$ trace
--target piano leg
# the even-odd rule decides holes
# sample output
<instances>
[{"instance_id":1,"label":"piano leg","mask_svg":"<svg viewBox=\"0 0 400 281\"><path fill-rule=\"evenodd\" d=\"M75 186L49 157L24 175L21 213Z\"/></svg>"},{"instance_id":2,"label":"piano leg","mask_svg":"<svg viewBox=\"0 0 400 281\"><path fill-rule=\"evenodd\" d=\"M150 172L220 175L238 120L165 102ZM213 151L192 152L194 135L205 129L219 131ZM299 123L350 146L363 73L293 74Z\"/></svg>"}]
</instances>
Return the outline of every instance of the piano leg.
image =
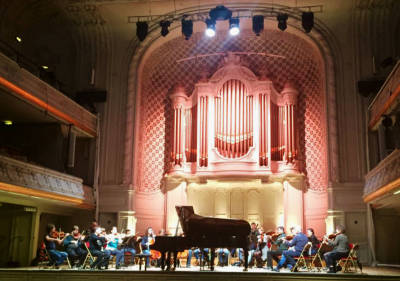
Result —
<instances>
[{"instance_id":1,"label":"piano leg","mask_svg":"<svg viewBox=\"0 0 400 281\"><path fill-rule=\"evenodd\" d=\"M178 253L179 252L174 251L173 256L173 261L174 265L173 263L174 267L173 269L175 272L177 263L178 257L177 259Z\"/></svg>"},{"instance_id":2,"label":"piano leg","mask_svg":"<svg viewBox=\"0 0 400 281\"><path fill-rule=\"evenodd\" d=\"M211 271L215 270L214 269L215 252L215 248L212 248L210 249L211 253L211 259L210 263Z\"/></svg>"},{"instance_id":3,"label":"piano leg","mask_svg":"<svg viewBox=\"0 0 400 281\"><path fill-rule=\"evenodd\" d=\"M163 252L161 254L161 268L164 272L165 264L165 254L167 253Z\"/></svg>"},{"instance_id":4,"label":"piano leg","mask_svg":"<svg viewBox=\"0 0 400 281\"><path fill-rule=\"evenodd\" d=\"M245 247L243 248L244 252L244 271L248 271L248 255L249 255L247 247Z\"/></svg>"},{"instance_id":5,"label":"piano leg","mask_svg":"<svg viewBox=\"0 0 400 281\"><path fill-rule=\"evenodd\" d=\"M171 267L171 251L168 251L166 265L167 263L167 269L165 270L170 271Z\"/></svg>"}]
</instances>

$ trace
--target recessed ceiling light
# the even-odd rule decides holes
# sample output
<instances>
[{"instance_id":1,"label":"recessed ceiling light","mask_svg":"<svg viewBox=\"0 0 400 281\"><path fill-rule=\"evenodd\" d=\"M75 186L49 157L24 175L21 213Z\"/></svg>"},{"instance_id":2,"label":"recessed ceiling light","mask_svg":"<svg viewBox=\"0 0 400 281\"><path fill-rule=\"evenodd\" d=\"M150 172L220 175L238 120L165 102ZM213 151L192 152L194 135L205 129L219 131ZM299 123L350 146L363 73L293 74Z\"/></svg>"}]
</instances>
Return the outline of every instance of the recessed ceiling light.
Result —
<instances>
[{"instance_id":1,"label":"recessed ceiling light","mask_svg":"<svg viewBox=\"0 0 400 281\"><path fill-rule=\"evenodd\" d=\"M14 123L10 120L4 120L3 123L8 126L12 125Z\"/></svg>"}]
</instances>

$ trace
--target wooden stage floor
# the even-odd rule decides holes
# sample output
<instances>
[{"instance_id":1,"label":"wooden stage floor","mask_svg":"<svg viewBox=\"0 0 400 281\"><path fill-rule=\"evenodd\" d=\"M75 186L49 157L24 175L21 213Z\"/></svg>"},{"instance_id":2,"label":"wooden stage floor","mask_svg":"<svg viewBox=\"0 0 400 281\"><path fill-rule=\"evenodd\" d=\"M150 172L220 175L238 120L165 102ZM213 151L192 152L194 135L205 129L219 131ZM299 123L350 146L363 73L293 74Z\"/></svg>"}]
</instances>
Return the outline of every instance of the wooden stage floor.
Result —
<instances>
[{"instance_id":1,"label":"wooden stage floor","mask_svg":"<svg viewBox=\"0 0 400 281\"><path fill-rule=\"evenodd\" d=\"M10 269L6 268L0 269L0 281L68 281L76 281L80 280L95 281L116 281L118 280L129 281L133 280L154 281L160 280L165 281L215 281L213 280L222 281L226 280L239 281L249 280L253 281L274 280L278 281L291 280L373 280L400 280L400 269L394 268L379 268L365 267L362 273L346 273L328 274L324 272L304 272L294 273L282 271L279 273L266 271L265 269L251 269L247 272L243 272L243 267L216 267L215 271L211 272L207 270L200 271L199 267L185 268L179 268L173 272L163 272L158 268L150 268L146 271L139 271L137 266L133 266L117 270L113 268L106 270L90 270L60 269L46 269L35 267L31 267Z\"/></svg>"}]
</instances>

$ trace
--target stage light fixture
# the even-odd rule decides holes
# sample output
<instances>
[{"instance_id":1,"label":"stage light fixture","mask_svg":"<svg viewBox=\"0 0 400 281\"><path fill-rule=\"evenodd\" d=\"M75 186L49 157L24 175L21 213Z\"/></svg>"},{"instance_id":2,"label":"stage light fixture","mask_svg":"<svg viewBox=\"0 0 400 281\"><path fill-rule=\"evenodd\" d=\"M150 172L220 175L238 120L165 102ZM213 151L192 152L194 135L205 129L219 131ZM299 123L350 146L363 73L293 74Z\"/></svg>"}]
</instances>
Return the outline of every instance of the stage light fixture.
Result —
<instances>
[{"instance_id":1,"label":"stage light fixture","mask_svg":"<svg viewBox=\"0 0 400 281\"><path fill-rule=\"evenodd\" d=\"M161 34L164 38L169 32L169 27L171 23L172 22L165 20L164 20L160 22L161 30Z\"/></svg>"},{"instance_id":2,"label":"stage light fixture","mask_svg":"<svg viewBox=\"0 0 400 281\"><path fill-rule=\"evenodd\" d=\"M17 42L21 43L22 42L22 38L20 36L16 36L16 38Z\"/></svg>"},{"instance_id":3,"label":"stage light fixture","mask_svg":"<svg viewBox=\"0 0 400 281\"><path fill-rule=\"evenodd\" d=\"M283 14L281 13L277 15L278 24L278 28L283 31L286 30L287 26L287 22L288 16L287 14Z\"/></svg>"},{"instance_id":4,"label":"stage light fixture","mask_svg":"<svg viewBox=\"0 0 400 281\"><path fill-rule=\"evenodd\" d=\"M186 20L184 16L181 21L182 27L182 34L184 35L186 40L188 40L191 36L193 32L193 21L191 20Z\"/></svg>"},{"instance_id":5,"label":"stage light fixture","mask_svg":"<svg viewBox=\"0 0 400 281\"><path fill-rule=\"evenodd\" d=\"M209 18L207 18L205 22L207 26L205 33L208 37L212 37L215 36L216 31L214 30L216 30L215 23L216 25L215 21Z\"/></svg>"},{"instance_id":6,"label":"stage light fixture","mask_svg":"<svg viewBox=\"0 0 400 281\"><path fill-rule=\"evenodd\" d=\"M217 6L217 7L210 10L209 15L211 19L215 21L219 20L223 21L231 18L232 16L232 11L225 7L226 6L220 5L222 6Z\"/></svg>"},{"instance_id":7,"label":"stage light fixture","mask_svg":"<svg viewBox=\"0 0 400 281\"><path fill-rule=\"evenodd\" d=\"M140 41L143 41L146 37L148 33L148 23L146 22L142 22L138 21L136 24L137 27L136 34Z\"/></svg>"},{"instance_id":8,"label":"stage light fixture","mask_svg":"<svg viewBox=\"0 0 400 281\"><path fill-rule=\"evenodd\" d=\"M312 30L312 29L314 25L314 13L312 12L303 12L302 15L302 26L307 34L308 33Z\"/></svg>"},{"instance_id":9,"label":"stage light fixture","mask_svg":"<svg viewBox=\"0 0 400 281\"><path fill-rule=\"evenodd\" d=\"M260 15L255 15L257 16L253 16L252 21L252 26L253 32L257 35L255 36L259 36L262 31L264 30L264 16Z\"/></svg>"},{"instance_id":10,"label":"stage light fixture","mask_svg":"<svg viewBox=\"0 0 400 281\"><path fill-rule=\"evenodd\" d=\"M230 35L235 36L239 34L240 33L239 24L239 18L230 18L229 21L229 29Z\"/></svg>"}]
</instances>

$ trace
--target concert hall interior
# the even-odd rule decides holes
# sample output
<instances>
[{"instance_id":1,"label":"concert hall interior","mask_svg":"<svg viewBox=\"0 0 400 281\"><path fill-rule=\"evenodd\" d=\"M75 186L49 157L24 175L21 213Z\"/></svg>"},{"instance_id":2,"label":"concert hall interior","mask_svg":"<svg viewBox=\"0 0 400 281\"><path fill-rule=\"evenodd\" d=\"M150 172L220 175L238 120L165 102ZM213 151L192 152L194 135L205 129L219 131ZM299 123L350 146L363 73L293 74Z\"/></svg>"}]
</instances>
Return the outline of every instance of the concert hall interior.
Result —
<instances>
[{"instance_id":1,"label":"concert hall interior","mask_svg":"<svg viewBox=\"0 0 400 281\"><path fill-rule=\"evenodd\" d=\"M0 0L0 280L29 280L33 278L66 280L75 274L81 278L136 278L147 280L185 278L198 281L209 278L201 272L225 272L220 278L290 279L301 274L317 280L328 278L395 278L400 272L400 208L400 1L393 0L106 0ZM162 270L164 275L152 275Z\"/></svg>"}]
</instances>

